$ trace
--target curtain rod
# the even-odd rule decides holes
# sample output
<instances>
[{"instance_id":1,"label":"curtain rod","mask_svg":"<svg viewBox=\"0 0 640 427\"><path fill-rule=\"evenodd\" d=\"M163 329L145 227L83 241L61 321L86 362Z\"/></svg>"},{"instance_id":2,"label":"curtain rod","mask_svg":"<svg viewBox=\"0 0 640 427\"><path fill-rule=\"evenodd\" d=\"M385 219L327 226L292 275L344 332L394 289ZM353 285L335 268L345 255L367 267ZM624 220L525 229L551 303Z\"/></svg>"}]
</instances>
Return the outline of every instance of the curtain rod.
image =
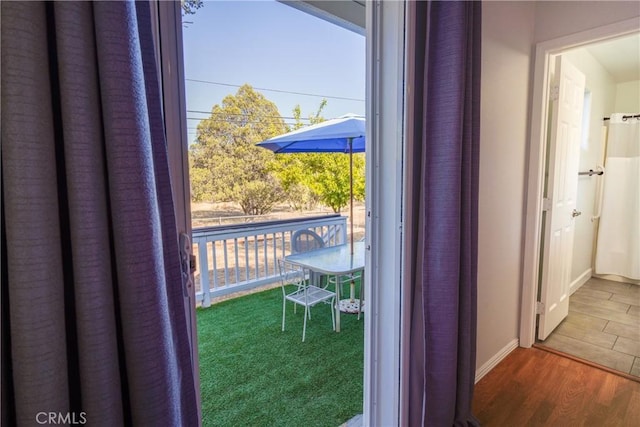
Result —
<instances>
[{"instance_id":1,"label":"curtain rod","mask_svg":"<svg viewBox=\"0 0 640 427\"><path fill-rule=\"evenodd\" d=\"M622 120L626 120L630 118L640 118L640 114L637 114L633 115L624 115L622 118ZM610 117L605 117L604 116L603 121L607 121L610 120Z\"/></svg>"}]
</instances>

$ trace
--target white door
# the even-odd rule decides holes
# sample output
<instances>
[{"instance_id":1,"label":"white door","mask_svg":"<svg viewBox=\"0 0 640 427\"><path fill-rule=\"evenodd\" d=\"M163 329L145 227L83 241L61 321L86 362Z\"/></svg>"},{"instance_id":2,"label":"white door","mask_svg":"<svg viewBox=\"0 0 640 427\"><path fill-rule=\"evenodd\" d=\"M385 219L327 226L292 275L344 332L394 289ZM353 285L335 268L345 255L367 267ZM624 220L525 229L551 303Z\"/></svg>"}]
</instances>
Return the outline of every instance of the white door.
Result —
<instances>
[{"instance_id":1,"label":"white door","mask_svg":"<svg viewBox=\"0 0 640 427\"><path fill-rule=\"evenodd\" d=\"M551 89L552 109L548 172L547 195L544 205L546 210L543 249L543 265L540 288L538 338L544 341L568 314L571 266L575 223L575 216L580 215L576 210L579 156L585 84L585 76L563 57L556 57L555 85Z\"/></svg>"}]
</instances>

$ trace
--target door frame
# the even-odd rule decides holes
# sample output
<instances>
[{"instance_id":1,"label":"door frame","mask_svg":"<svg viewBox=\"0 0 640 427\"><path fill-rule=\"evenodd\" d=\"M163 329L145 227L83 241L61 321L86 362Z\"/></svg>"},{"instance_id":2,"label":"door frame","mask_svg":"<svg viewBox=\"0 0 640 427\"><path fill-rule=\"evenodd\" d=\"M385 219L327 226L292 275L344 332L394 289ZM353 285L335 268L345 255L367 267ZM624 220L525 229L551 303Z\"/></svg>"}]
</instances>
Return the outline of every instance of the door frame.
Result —
<instances>
[{"instance_id":1,"label":"door frame","mask_svg":"<svg viewBox=\"0 0 640 427\"><path fill-rule=\"evenodd\" d=\"M402 318L403 286L403 196L405 141L405 75L407 6L405 2L376 0L366 3L366 58L367 62L366 93L367 140L366 161L366 187L365 202L366 212L365 231L367 248L365 262L365 292L368 310L365 316L364 343L363 426L382 426L403 425L404 415L400 404L405 398L401 389L401 350L404 338Z\"/></svg>"},{"instance_id":2,"label":"door frame","mask_svg":"<svg viewBox=\"0 0 640 427\"><path fill-rule=\"evenodd\" d=\"M191 236L192 232L187 130L186 119L186 105L182 40L182 15L180 2L155 0L150 1L151 23L156 55L156 65L158 73L167 147L167 154L176 221L176 229L179 235ZM184 284L187 297L183 300L187 321L189 326L188 331L191 353L197 409L198 425L202 425L202 413L198 345L196 328L197 324L196 313L195 287L191 285L195 279L191 271L188 283ZM184 247L191 255L190 240Z\"/></svg>"},{"instance_id":3,"label":"door frame","mask_svg":"<svg viewBox=\"0 0 640 427\"><path fill-rule=\"evenodd\" d=\"M401 319L402 287L402 204L405 113L404 105L405 39L406 23L405 2L375 0L367 3L366 11L367 65L367 133L371 142L366 150L367 161L366 228L367 244L365 275L365 286L368 297L368 315L364 316L365 328L363 411L364 425L401 425L401 342L403 338ZM188 168L188 147L186 135L186 116L180 3L153 0L153 13L159 17L157 22L153 23L157 47L159 51L158 66L163 71L163 98L169 161L175 194L176 215L180 231L191 232ZM200 425L202 421L197 353L197 334L192 334L192 349ZM195 311L192 304L190 312L193 331L195 331ZM397 286L383 286L386 282Z\"/></svg>"},{"instance_id":4,"label":"door frame","mask_svg":"<svg viewBox=\"0 0 640 427\"><path fill-rule=\"evenodd\" d=\"M536 329L536 308L539 280L540 262L540 249L542 234L542 202L543 198L547 135L550 77L550 56L560 54L567 50L593 43L628 35L639 31L637 18L625 20L536 44L532 100L530 138L528 156L529 161L528 166L527 188L522 287L520 332L520 347L530 347L535 343Z\"/></svg>"}]
</instances>

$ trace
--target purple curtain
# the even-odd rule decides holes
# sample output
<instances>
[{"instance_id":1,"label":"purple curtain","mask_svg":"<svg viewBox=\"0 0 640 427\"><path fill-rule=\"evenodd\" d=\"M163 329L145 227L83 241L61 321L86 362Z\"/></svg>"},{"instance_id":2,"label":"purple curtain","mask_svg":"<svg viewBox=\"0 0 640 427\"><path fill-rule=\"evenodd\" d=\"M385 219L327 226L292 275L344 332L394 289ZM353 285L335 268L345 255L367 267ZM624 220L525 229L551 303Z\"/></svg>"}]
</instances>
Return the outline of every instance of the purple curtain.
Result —
<instances>
[{"instance_id":1,"label":"purple curtain","mask_svg":"<svg viewBox=\"0 0 640 427\"><path fill-rule=\"evenodd\" d=\"M414 426L478 425L471 412L475 373L476 333L477 220L478 205L481 2L454 2L420 1L411 3L409 71L409 152L412 163L408 165L410 180L408 184L410 220L408 225L410 265L408 271L411 305L408 393L408 424Z\"/></svg>"},{"instance_id":2,"label":"purple curtain","mask_svg":"<svg viewBox=\"0 0 640 427\"><path fill-rule=\"evenodd\" d=\"M2 209L2 425L34 425L54 413L71 421L86 421L92 425L197 425L197 407L187 319L183 306L183 286L164 132L158 77L156 73L149 4L145 2L1 2Z\"/></svg>"}]
</instances>

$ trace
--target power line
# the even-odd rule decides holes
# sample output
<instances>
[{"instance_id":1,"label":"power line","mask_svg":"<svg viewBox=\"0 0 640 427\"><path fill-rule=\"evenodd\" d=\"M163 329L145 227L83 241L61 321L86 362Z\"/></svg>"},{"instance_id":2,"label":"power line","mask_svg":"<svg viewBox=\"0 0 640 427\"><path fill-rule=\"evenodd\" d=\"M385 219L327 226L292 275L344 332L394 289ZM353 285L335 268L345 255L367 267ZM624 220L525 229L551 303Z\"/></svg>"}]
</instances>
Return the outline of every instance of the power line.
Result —
<instances>
[{"instance_id":1,"label":"power line","mask_svg":"<svg viewBox=\"0 0 640 427\"><path fill-rule=\"evenodd\" d=\"M196 132L198 129L198 127L192 127L188 126L187 129L188 131L192 132ZM289 126L294 126L298 123L292 122L285 122L282 124ZM218 122L223 122L223 120L218 120ZM248 122L251 123L258 123L256 122Z\"/></svg>"},{"instance_id":2,"label":"power line","mask_svg":"<svg viewBox=\"0 0 640 427\"><path fill-rule=\"evenodd\" d=\"M192 117L187 117L187 120L194 120L198 121L207 120L210 122L217 122L234 123L236 122L232 121L224 119L217 119L213 118L209 119L196 118ZM242 123L249 124L272 123L276 124L281 123L274 120L265 122L258 120L247 120ZM298 124L295 122L289 122L283 121L282 123L286 125L292 126Z\"/></svg>"},{"instance_id":3,"label":"power line","mask_svg":"<svg viewBox=\"0 0 640 427\"><path fill-rule=\"evenodd\" d=\"M248 114L242 113L237 113L215 112L217 113L198 110L186 110L188 114L189 113L206 114L212 115L235 116L245 116ZM270 118L276 118L294 120L296 119L296 117L284 116L278 116L272 115L274 116L263 116L261 117ZM308 118L303 118L301 117L298 119L303 120L312 120Z\"/></svg>"},{"instance_id":4,"label":"power line","mask_svg":"<svg viewBox=\"0 0 640 427\"><path fill-rule=\"evenodd\" d=\"M344 100L363 102L366 101L363 99L358 99L354 98L323 95L290 91L275 89L266 88L252 87L257 90L258 90L299 95L306 96ZM231 87L241 87L244 85L238 85L211 81L185 78L187 79L184 80L193 82L224 86Z\"/></svg>"},{"instance_id":5,"label":"power line","mask_svg":"<svg viewBox=\"0 0 640 427\"><path fill-rule=\"evenodd\" d=\"M213 122L223 122L236 123L240 121L247 123L260 123L264 122L269 123L278 123L278 118L273 118L270 120L265 120L263 121L258 119L244 120L233 120L221 118L211 118L191 117L187 117L187 120L192 120L203 121L205 120Z\"/></svg>"}]
</instances>

